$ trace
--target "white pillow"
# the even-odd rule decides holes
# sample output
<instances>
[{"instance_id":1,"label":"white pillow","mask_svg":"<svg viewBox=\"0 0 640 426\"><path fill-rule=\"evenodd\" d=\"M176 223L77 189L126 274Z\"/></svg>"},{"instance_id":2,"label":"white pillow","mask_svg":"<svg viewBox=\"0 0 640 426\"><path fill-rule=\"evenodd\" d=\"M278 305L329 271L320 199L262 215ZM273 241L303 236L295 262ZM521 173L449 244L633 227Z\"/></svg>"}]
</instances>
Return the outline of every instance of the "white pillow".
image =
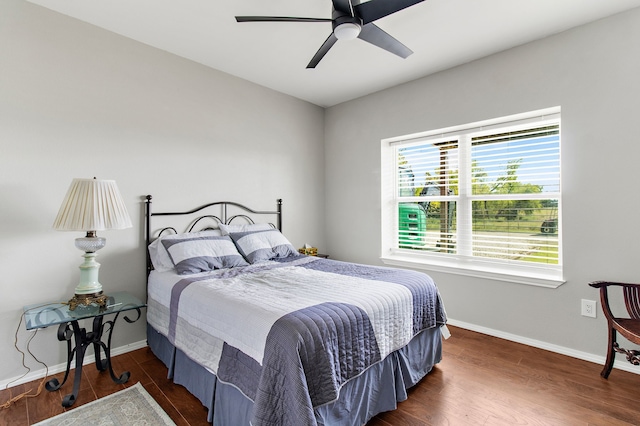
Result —
<instances>
[{"instance_id":1,"label":"white pillow","mask_svg":"<svg viewBox=\"0 0 640 426\"><path fill-rule=\"evenodd\" d=\"M243 232L248 232L268 230L275 229L271 224L267 223L258 223L256 224L229 225L221 224L220 223L219 227L223 235L228 235L232 233Z\"/></svg>"},{"instance_id":2,"label":"white pillow","mask_svg":"<svg viewBox=\"0 0 640 426\"><path fill-rule=\"evenodd\" d=\"M174 264L165 247L161 242L161 240L183 239L187 236L191 237L214 236L222 236L221 230L209 230L192 233L178 234L170 234L162 236L153 241L148 247L150 258L155 270L162 272L170 271L174 269Z\"/></svg>"}]
</instances>

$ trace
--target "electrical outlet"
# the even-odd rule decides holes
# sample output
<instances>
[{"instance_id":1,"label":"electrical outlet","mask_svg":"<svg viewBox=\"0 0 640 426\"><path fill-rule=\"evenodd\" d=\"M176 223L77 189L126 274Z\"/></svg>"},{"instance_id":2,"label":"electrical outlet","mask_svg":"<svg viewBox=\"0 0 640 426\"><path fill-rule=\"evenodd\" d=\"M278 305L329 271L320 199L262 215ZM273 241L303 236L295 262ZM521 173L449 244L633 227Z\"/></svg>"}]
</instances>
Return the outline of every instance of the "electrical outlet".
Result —
<instances>
[{"instance_id":1,"label":"electrical outlet","mask_svg":"<svg viewBox=\"0 0 640 426\"><path fill-rule=\"evenodd\" d=\"M589 317L596 318L596 301L582 299L581 310L581 315Z\"/></svg>"}]
</instances>

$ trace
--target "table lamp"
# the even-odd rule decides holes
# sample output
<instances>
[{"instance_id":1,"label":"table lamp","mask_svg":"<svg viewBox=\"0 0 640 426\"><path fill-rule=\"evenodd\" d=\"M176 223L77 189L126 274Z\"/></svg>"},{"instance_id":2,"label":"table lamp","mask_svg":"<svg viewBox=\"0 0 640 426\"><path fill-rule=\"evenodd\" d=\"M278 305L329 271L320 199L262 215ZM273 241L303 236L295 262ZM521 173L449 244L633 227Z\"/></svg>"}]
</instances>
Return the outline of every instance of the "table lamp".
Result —
<instances>
[{"instance_id":1,"label":"table lamp","mask_svg":"<svg viewBox=\"0 0 640 426\"><path fill-rule=\"evenodd\" d=\"M75 240L75 246L79 249L84 251L84 261L80 266L80 281L75 290L75 295L69 301L69 309L74 310L79 305L88 306L95 303L104 308L106 304L107 296L103 294L102 287L98 280L98 275L100 264L95 261L96 252L105 246L106 238L96 236L97 231L131 228L132 224L125 205L114 180L83 179L75 178L72 182L66 195L53 225L54 229L64 231L86 231L86 236Z\"/></svg>"}]
</instances>

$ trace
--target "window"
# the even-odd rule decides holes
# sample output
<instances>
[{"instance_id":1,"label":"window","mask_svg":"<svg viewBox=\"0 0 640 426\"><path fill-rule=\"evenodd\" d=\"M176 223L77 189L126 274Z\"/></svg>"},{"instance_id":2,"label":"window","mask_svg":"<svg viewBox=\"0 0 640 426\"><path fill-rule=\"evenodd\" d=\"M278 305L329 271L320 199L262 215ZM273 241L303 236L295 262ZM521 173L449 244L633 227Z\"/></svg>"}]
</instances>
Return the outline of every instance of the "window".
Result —
<instances>
[{"instance_id":1,"label":"window","mask_svg":"<svg viewBox=\"0 0 640 426\"><path fill-rule=\"evenodd\" d=\"M509 117L386 140L382 142L382 260L388 263L424 268L557 288L562 283L560 153L560 108L554 108Z\"/></svg>"}]
</instances>

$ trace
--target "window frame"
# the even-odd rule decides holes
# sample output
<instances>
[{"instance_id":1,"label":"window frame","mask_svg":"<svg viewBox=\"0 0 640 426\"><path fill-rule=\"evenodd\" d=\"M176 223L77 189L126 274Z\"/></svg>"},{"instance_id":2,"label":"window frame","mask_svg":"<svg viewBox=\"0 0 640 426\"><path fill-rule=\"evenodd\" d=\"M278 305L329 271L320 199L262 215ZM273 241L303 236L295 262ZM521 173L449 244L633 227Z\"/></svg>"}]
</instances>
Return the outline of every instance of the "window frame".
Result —
<instances>
[{"instance_id":1,"label":"window frame","mask_svg":"<svg viewBox=\"0 0 640 426\"><path fill-rule=\"evenodd\" d=\"M457 215L463 214L471 216L471 204L477 198L486 196L472 195L470 186L471 160L470 139L479 132L486 133L516 126L525 126L536 127L546 124L560 124L560 106L461 125L381 140L381 254L380 258L385 264L474 277L552 288L556 288L564 283L562 256L562 187L555 193L527 194L533 198L558 198L558 264L537 264L533 262L509 262L495 261L466 253L454 255L400 248L398 242L398 206L400 202L407 202L420 197L402 197L398 195L397 148L423 142L433 143L456 140L460 148L464 144L469 144L469 149L460 149L458 161L459 194L455 195L441 196L443 200L456 202ZM462 238L471 238L470 221L458 218L456 231L458 241ZM509 194L499 198L510 198Z\"/></svg>"}]
</instances>

